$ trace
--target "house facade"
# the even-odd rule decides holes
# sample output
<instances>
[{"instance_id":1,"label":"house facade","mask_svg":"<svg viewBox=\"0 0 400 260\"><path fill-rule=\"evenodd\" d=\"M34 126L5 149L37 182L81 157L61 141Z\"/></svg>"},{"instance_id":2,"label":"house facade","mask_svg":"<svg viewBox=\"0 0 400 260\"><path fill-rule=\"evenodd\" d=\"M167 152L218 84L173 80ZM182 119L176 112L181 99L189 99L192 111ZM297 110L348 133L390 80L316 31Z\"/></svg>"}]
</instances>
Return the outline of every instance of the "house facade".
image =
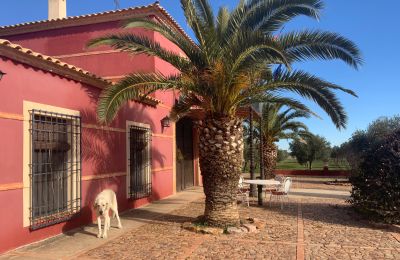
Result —
<instances>
[{"instance_id":1,"label":"house facade","mask_svg":"<svg viewBox=\"0 0 400 260\"><path fill-rule=\"evenodd\" d=\"M158 92L144 99L129 102L122 108L113 122L108 125L98 124L96 117L97 101L102 90L131 72L160 72L164 74L179 73L172 66L156 58L143 55L129 55L105 47L90 49L85 46L90 39L112 33L122 32L121 24L128 19L135 17L148 17L168 24L187 37L179 26L167 12L157 4L90 15L49 20L3 27L0 28L0 71L6 73L0 82L0 203L3 207L0 222L5 224L0 233L0 253L36 241L50 237L91 222L95 218L92 206L95 197L102 189L109 188L116 192L120 211L135 208L166 197L185 189L201 184L197 155L197 139L192 119L186 118L166 125L161 123L168 115L179 94L172 92ZM139 29L129 30L156 40L165 48L180 53L177 47L157 33Z\"/></svg>"}]
</instances>

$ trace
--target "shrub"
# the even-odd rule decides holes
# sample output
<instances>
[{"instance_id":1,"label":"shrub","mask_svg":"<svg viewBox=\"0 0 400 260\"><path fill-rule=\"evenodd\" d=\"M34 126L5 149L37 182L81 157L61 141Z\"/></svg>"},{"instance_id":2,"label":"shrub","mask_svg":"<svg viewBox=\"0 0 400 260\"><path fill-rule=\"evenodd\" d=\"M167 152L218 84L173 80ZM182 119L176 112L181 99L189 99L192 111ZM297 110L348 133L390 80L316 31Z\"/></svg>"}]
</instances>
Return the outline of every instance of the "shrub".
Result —
<instances>
[{"instance_id":1,"label":"shrub","mask_svg":"<svg viewBox=\"0 0 400 260\"><path fill-rule=\"evenodd\" d=\"M391 223L400 224L400 129L391 134L378 145L368 150L365 154L356 174L350 178L353 188L350 201L356 209L366 214L373 219Z\"/></svg>"},{"instance_id":2,"label":"shrub","mask_svg":"<svg viewBox=\"0 0 400 260\"><path fill-rule=\"evenodd\" d=\"M362 162L363 159L368 151L372 149L376 149L383 140L389 135L396 131L396 129L400 129L400 115L396 116L390 117L381 117L377 119L370 124L366 130L357 130L348 141L342 144L337 150L335 154L336 160L346 160L353 170L357 170ZM354 171L355 173L358 171Z\"/></svg>"}]
</instances>

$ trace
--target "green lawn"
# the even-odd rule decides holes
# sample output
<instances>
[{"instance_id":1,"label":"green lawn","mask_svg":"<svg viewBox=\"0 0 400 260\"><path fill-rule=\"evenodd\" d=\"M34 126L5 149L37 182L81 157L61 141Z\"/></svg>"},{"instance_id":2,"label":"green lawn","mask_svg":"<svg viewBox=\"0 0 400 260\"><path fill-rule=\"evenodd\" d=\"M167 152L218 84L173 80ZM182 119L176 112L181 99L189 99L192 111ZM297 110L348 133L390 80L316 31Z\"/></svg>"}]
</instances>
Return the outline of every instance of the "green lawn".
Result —
<instances>
[{"instance_id":1,"label":"green lawn","mask_svg":"<svg viewBox=\"0 0 400 260\"><path fill-rule=\"evenodd\" d=\"M308 170L308 168L303 165L298 164L295 158L289 158L285 160L277 163L277 169L284 170ZM337 165L332 159L329 163L329 170L349 170L349 169L348 165L343 164ZM323 168L324 163L321 161L314 161L312 165L312 169L315 170L322 170ZM259 164L257 161L255 164L255 173L259 173ZM243 172L249 172L249 164L248 162L246 169L243 169Z\"/></svg>"},{"instance_id":2,"label":"green lawn","mask_svg":"<svg viewBox=\"0 0 400 260\"><path fill-rule=\"evenodd\" d=\"M292 158L289 158L281 162L278 162L277 167L277 169L294 170L301 170L308 169L308 167L306 167L297 163L296 159ZM332 170L346 170L348 169L348 165L342 164L336 164L332 159L329 163L329 169ZM324 163L321 161L314 161L312 165L312 169L315 170L322 170L323 168Z\"/></svg>"}]
</instances>

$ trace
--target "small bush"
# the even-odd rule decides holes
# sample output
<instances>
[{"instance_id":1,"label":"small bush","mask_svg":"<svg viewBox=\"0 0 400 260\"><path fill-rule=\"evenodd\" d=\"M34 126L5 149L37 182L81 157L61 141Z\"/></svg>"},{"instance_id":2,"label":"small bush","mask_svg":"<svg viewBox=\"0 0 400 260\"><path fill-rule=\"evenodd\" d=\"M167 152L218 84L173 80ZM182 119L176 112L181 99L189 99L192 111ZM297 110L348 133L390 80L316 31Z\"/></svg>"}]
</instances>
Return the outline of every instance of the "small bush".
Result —
<instances>
[{"instance_id":1,"label":"small bush","mask_svg":"<svg viewBox=\"0 0 400 260\"><path fill-rule=\"evenodd\" d=\"M357 174L350 178L353 188L350 201L356 209L372 218L376 220L383 221L389 223L400 224L400 130L398 130L387 137L377 148L371 149L365 153L362 162L357 170Z\"/></svg>"}]
</instances>

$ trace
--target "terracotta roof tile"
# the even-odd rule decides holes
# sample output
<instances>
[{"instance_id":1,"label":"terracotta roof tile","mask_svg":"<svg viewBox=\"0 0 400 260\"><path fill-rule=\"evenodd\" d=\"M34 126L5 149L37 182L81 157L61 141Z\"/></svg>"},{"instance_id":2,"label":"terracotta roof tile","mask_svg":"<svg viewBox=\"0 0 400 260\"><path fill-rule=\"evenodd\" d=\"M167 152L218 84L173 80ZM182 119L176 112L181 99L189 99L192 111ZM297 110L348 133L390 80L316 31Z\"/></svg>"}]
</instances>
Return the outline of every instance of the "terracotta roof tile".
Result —
<instances>
[{"instance_id":1,"label":"terracotta roof tile","mask_svg":"<svg viewBox=\"0 0 400 260\"><path fill-rule=\"evenodd\" d=\"M153 4L141 6L122 9L116 10L107 11L98 13L81 15L77 16L69 16L65 18L52 19L48 20L43 20L28 22L11 25L4 26L0 26L0 29L4 29L20 27L36 24L44 24L57 22L59 21L74 20L82 18L93 17L110 14L121 13L123 12L144 9L158 5L159 4L155 3Z\"/></svg>"},{"instance_id":2,"label":"terracotta roof tile","mask_svg":"<svg viewBox=\"0 0 400 260\"><path fill-rule=\"evenodd\" d=\"M98 17L116 14L127 14L138 11L148 9L154 9L162 13L173 26L189 40L193 43L194 42L177 22L168 12L168 11L161 6L157 0L156 2L152 4L122 9L103 12L91 14L76 16L71 16L64 18L58 19L44 20L36 21L4 26L0 26L0 35L2 35L2 30L7 32L7 33L12 35L13 33L8 33L11 29L15 34L19 34L18 30L13 30L19 28L27 27L37 25L45 25L61 23L65 21L70 21L93 17ZM43 27L43 31L47 28Z\"/></svg>"},{"instance_id":3,"label":"terracotta roof tile","mask_svg":"<svg viewBox=\"0 0 400 260\"><path fill-rule=\"evenodd\" d=\"M110 84L110 82L90 72L77 67L73 65L68 64L50 56L35 52L32 50L27 48L23 48L22 46L15 44L14 44L7 40L1 39L0 40L0 45L9 47L9 48L14 50L34 57L41 60L50 62L55 64L55 65L64 67L76 72L78 72L84 75L104 82Z\"/></svg>"}]
</instances>

